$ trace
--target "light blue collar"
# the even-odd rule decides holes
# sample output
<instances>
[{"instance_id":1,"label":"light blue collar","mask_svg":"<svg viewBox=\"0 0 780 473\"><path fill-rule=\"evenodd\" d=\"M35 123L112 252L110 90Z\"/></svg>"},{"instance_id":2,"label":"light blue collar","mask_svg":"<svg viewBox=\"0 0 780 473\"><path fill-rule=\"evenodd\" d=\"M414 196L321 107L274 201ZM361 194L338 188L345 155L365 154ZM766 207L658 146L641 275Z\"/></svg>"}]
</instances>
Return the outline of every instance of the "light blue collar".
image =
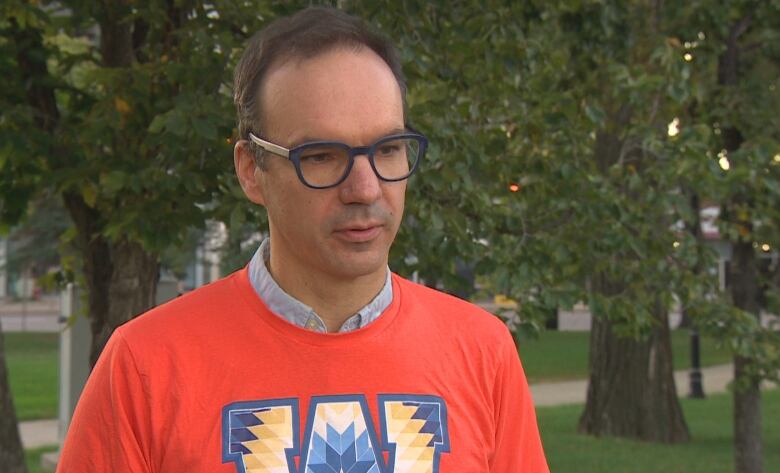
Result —
<instances>
[{"instance_id":1,"label":"light blue collar","mask_svg":"<svg viewBox=\"0 0 780 473\"><path fill-rule=\"evenodd\" d=\"M250 282L255 291L271 311L294 324L307 329L319 332L327 332L326 325L313 309L286 293L274 280L267 268L267 264L270 258L270 239L266 238L261 244L249 263L248 270ZM390 272L388 267L385 285L376 297L354 315L345 321L339 330L340 333L347 332L364 327L377 319L392 301L393 296Z\"/></svg>"}]
</instances>

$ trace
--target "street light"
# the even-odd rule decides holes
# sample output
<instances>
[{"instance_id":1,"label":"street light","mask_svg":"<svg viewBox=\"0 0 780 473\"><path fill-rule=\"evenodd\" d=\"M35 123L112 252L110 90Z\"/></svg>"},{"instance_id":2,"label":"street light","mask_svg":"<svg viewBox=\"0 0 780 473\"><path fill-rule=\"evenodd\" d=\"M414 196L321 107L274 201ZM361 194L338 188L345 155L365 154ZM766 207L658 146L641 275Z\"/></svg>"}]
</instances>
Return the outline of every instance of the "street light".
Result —
<instances>
[{"instance_id":1,"label":"street light","mask_svg":"<svg viewBox=\"0 0 780 473\"><path fill-rule=\"evenodd\" d=\"M698 329L692 326L690 339L691 341L691 370L689 376L690 385L689 398L698 399L703 399L705 396L703 388L702 377L700 362L700 341Z\"/></svg>"}]
</instances>

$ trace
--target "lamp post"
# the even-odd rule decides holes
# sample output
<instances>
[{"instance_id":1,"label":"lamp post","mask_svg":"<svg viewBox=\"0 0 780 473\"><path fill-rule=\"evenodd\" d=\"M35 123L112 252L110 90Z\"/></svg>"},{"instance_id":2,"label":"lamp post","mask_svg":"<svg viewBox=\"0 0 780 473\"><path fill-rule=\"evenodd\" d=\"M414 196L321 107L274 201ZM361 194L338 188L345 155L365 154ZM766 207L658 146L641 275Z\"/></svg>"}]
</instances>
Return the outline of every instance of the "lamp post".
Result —
<instances>
[{"instance_id":1,"label":"lamp post","mask_svg":"<svg viewBox=\"0 0 780 473\"><path fill-rule=\"evenodd\" d=\"M700 340L698 331L694 326L691 330L691 334L690 338L691 342L691 370L689 376L690 387L689 394L689 398L700 399L706 398L703 389L701 368L700 363Z\"/></svg>"}]
</instances>

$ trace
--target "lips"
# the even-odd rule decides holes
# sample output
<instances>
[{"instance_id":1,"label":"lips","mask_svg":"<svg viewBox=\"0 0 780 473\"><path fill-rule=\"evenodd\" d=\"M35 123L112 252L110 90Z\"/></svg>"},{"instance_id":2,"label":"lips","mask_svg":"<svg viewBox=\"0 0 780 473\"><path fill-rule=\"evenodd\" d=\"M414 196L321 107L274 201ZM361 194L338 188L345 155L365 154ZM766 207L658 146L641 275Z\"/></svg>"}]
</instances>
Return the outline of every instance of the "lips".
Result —
<instances>
[{"instance_id":1,"label":"lips","mask_svg":"<svg viewBox=\"0 0 780 473\"><path fill-rule=\"evenodd\" d=\"M380 234L382 225L377 224L369 224L363 225L346 226L339 229L334 232L339 238L348 242L357 243L361 243L368 242L376 238Z\"/></svg>"}]
</instances>

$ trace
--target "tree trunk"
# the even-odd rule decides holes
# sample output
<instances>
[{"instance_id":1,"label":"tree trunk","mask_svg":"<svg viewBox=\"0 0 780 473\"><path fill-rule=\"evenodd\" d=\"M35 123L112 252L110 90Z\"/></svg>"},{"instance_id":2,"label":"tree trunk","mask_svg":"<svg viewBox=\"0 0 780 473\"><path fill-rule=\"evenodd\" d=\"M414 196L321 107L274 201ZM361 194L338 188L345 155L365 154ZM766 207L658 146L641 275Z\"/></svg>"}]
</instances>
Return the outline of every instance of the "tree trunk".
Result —
<instances>
[{"instance_id":1,"label":"tree trunk","mask_svg":"<svg viewBox=\"0 0 780 473\"><path fill-rule=\"evenodd\" d=\"M147 251L138 243L124 239L114 242L108 240L100 234L101 220L99 214L87 205L79 195L66 194L64 201L78 232L77 243L83 259L83 271L88 293L88 312L93 336L90 354L90 362L93 367L100 353L115 328L154 306L157 283L159 279L159 264L157 255Z\"/></svg>"},{"instance_id":2,"label":"tree trunk","mask_svg":"<svg viewBox=\"0 0 780 473\"><path fill-rule=\"evenodd\" d=\"M112 271L107 293L95 291L90 287L90 307L91 325L93 337L90 354L90 362L93 367L99 355L115 328L155 306L156 287L159 279L159 264L156 256L144 250L140 244L123 240L109 246L112 258L108 262L96 261L91 263L94 268L103 265L112 267ZM98 313L92 306L93 302L98 307L108 307L104 313Z\"/></svg>"},{"instance_id":3,"label":"tree trunk","mask_svg":"<svg viewBox=\"0 0 780 473\"><path fill-rule=\"evenodd\" d=\"M736 388L734 395L734 430L735 472L740 473L761 473L763 469L762 438L761 427L760 380L751 375L750 367L752 362L749 358L735 356L734 360ZM724 218L738 224L743 234L738 240L732 243L732 253L730 285L728 289L735 307L760 317L760 309L759 300L761 293L758 274L759 270L751 239L752 227L753 223L749 214L745 217L741 216L738 208L753 208L753 203L745 196L738 193L729 201L724 202L723 209ZM740 38L748 32L752 25L753 19L752 13L748 13L731 25L724 50L719 57L717 74L719 85L734 87L738 86L740 77L740 64L742 49L739 43ZM745 140L738 127L730 126L722 130L723 147L730 153L738 151Z\"/></svg>"},{"instance_id":4,"label":"tree trunk","mask_svg":"<svg viewBox=\"0 0 780 473\"><path fill-rule=\"evenodd\" d=\"M578 426L579 432L597 436L615 436L655 442L678 443L689 441L690 435L677 396L673 374L668 311L659 301L655 312L657 324L647 340L638 340L616 336L607 317L594 314L591 329L590 374L586 405Z\"/></svg>"},{"instance_id":5,"label":"tree trunk","mask_svg":"<svg viewBox=\"0 0 780 473\"><path fill-rule=\"evenodd\" d=\"M761 424L760 380L755 378L750 372L751 359L735 355L734 364L736 387L734 394L734 431L735 465L737 473L761 473L763 469L763 462ZM744 241L734 243L732 257L732 273L730 290L733 302L736 307L759 316L760 312L758 301L760 290L758 275L758 267L754 250L751 243Z\"/></svg>"},{"instance_id":6,"label":"tree trunk","mask_svg":"<svg viewBox=\"0 0 780 473\"><path fill-rule=\"evenodd\" d=\"M741 379L748 377L749 381L743 386L739 386L734 393L734 414L735 472L740 473L761 473L763 469L763 460L761 426L761 399L760 384L758 380L750 379L746 372L750 364L750 360L736 355L734 361L734 371L735 379Z\"/></svg>"},{"instance_id":7,"label":"tree trunk","mask_svg":"<svg viewBox=\"0 0 780 473\"><path fill-rule=\"evenodd\" d=\"M0 471L6 473L27 473L24 457L24 452L19 432L17 418L15 413L6 365L4 340L2 328L0 325Z\"/></svg>"}]
</instances>

